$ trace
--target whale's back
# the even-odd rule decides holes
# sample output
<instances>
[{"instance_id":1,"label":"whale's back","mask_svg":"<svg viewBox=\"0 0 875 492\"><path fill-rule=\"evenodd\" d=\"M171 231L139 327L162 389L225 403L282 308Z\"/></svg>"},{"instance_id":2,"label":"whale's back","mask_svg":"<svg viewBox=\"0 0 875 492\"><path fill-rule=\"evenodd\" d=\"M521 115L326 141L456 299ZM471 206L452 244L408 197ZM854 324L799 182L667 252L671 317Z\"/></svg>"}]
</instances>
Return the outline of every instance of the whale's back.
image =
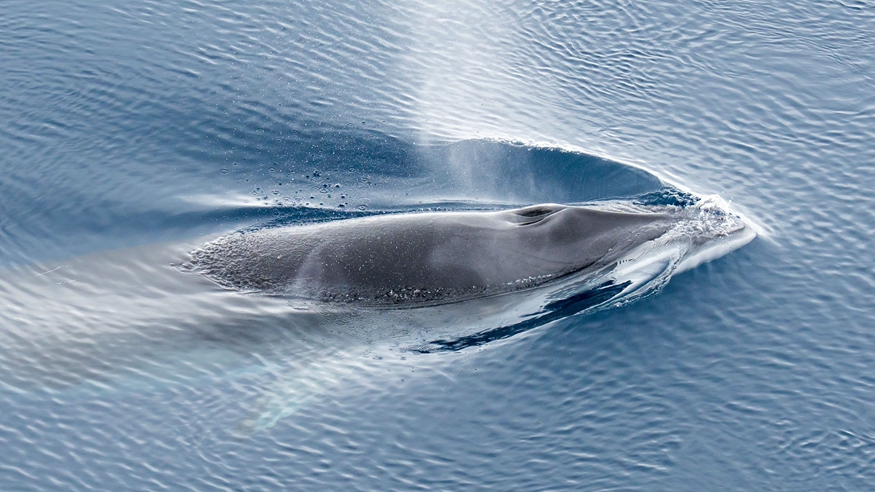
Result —
<instances>
[{"instance_id":1,"label":"whale's back","mask_svg":"<svg viewBox=\"0 0 875 492\"><path fill-rule=\"evenodd\" d=\"M328 301L350 301L381 304L408 301L432 304L534 287L574 272L606 266L624 252L664 233L672 223L667 214L614 212L549 204L499 212L453 212L386 215L299 226L288 226L235 233L218 239L193 252L187 268L200 271L223 286L272 295L285 295Z\"/></svg>"}]
</instances>

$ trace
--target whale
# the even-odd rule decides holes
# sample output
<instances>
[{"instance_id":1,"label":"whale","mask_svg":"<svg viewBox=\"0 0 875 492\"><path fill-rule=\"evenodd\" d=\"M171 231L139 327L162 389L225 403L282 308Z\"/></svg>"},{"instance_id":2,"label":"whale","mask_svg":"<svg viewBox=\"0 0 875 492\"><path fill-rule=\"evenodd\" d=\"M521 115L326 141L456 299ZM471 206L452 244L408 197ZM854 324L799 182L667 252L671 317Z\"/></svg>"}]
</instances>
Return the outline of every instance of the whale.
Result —
<instances>
[{"instance_id":1,"label":"whale","mask_svg":"<svg viewBox=\"0 0 875 492\"><path fill-rule=\"evenodd\" d=\"M535 289L567 279L590 276L620 266L631 252L673 234L689 244L676 260L701 250L703 244L731 236L745 236L729 249L734 249L750 239L745 223L728 214L713 214L722 229L694 234L678 234L679 225L690 223L690 212L678 207L610 207L546 203L500 211L453 211L389 214L302 225L293 225L238 232L216 239L191 252L191 258L182 268L201 273L223 287L240 291L333 303L398 308L432 306Z\"/></svg>"},{"instance_id":2,"label":"whale","mask_svg":"<svg viewBox=\"0 0 875 492\"><path fill-rule=\"evenodd\" d=\"M406 371L412 354L455 352L537 333L536 329L571 316L619 306L659 291L675 274L743 246L756 236L746 222L708 199L684 206L637 205L629 201L580 204L544 204L498 210L400 211L292 225L249 225L167 243L156 243L25 265L0 274L0 300L8 307L0 312L0 341L9 349L0 355L0 391L54 393L102 397L107 392L123 391L138 394L222 379L250 381L256 388L244 427L251 430L267 428L326 392L366 385L389 368Z\"/></svg>"}]
</instances>

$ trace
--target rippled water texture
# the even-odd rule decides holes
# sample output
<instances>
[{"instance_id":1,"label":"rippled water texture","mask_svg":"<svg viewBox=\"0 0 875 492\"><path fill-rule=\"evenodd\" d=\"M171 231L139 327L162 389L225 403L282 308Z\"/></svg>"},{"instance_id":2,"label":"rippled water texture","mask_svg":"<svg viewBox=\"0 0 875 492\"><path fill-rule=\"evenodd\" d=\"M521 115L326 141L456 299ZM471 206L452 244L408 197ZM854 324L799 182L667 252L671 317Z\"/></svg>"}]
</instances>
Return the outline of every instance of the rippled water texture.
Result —
<instances>
[{"instance_id":1,"label":"rippled water texture","mask_svg":"<svg viewBox=\"0 0 875 492\"><path fill-rule=\"evenodd\" d=\"M196 2L0 2L0 489L7 490L468 490L869 490L875 481L875 320L874 189L875 183L875 5L868 0L796 4L492 2L282 2L201 4ZM666 184L726 199L764 234L742 249L673 277L660 293L616 309L555 317L484 341L459 327L481 322L483 313L466 306L426 316L411 308L384 316L358 310L304 311L282 298L240 294L177 268L195 248L234 231L400 212L501 209L536 203L585 203L664 194Z\"/></svg>"}]
</instances>

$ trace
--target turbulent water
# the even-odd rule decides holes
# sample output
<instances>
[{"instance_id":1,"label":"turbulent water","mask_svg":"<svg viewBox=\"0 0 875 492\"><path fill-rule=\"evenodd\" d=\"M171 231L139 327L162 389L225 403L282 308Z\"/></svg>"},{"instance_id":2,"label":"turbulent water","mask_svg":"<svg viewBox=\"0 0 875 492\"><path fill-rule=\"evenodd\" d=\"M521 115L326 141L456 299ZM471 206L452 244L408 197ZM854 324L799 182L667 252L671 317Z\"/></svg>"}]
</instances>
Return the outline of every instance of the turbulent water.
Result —
<instances>
[{"instance_id":1,"label":"turbulent water","mask_svg":"<svg viewBox=\"0 0 875 492\"><path fill-rule=\"evenodd\" d=\"M875 257L872 252L875 202L875 5L867 1L796 4L489 2L228 2L212 5L190 2L0 2L0 490L412 490L605 490L868 490L875 481L875 355ZM500 210L539 203L577 204L614 210L668 210L683 217L671 234L604 270L567 284L539 281L515 292L406 310L241 292L181 267L201 248L240 235L405 214ZM740 243L728 240L742 222L749 232Z\"/></svg>"}]
</instances>

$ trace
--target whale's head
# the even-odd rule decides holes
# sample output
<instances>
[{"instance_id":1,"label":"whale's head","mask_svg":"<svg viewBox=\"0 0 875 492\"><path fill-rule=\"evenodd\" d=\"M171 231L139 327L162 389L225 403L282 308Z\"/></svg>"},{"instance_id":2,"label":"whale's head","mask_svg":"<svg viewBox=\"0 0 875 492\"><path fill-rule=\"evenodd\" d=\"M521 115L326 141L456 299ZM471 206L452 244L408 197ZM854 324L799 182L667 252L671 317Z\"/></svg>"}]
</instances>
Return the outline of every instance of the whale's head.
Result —
<instances>
[{"instance_id":1,"label":"whale's head","mask_svg":"<svg viewBox=\"0 0 875 492\"><path fill-rule=\"evenodd\" d=\"M692 195L684 195L684 200L675 199L662 203L609 202L579 206L547 203L502 212L505 219L525 231L516 249L528 251L530 255L539 258L543 264L551 263L566 271L596 270L616 267L620 272L640 268L664 271L669 275L682 272L723 256L751 242L757 235L755 227L734 211L718 196L700 198ZM526 243L525 237L537 238Z\"/></svg>"}]
</instances>

